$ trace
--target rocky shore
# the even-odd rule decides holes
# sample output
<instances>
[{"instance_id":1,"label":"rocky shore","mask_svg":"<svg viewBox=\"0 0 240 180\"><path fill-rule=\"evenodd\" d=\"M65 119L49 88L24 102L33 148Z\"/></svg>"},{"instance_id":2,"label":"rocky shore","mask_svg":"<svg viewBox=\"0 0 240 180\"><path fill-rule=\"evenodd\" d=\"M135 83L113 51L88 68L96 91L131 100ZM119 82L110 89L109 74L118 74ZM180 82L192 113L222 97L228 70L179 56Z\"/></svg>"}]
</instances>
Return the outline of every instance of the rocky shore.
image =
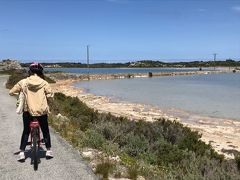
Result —
<instances>
[{"instance_id":1,"label":"rocky shore","mask_svg":"<svg viewBox=\"0 0 240 180\"><path fill-rule=\"evenodd\" d=\"M7 59L8 60L4 60L0 61L0 71L13 70L19 70L23 69L19 62L17 60L13 60Z\"/></svg>"},{"instance_id":2,"label":"rocky shore","mask_svg":"<svg viewBox=\"0 0 240 180\"><path fill-rule=\"evenodd\" d=\"M129 74L108 74L86 75L66 73L52 73L48 75L55 79L57 83L52 85L54 92L61 92L69 96L78 97L81 101L85 102L88 106L97 110L101 112L109 112L117 116L123 116L127 117L132 120L142 119L146 121L154 121L159 118L164 118L168 119L172 121L174 120L179 121L185 125L195 130L199 131L202 135L202 140L206 142L211 144L219 153L224 154L228 158L233 158L234 151L240 151L240 122L235 120L227 119L214 118L210 117L205 117L193 114L176 109L162 110L157 107L141 104L132 103L119 101L115 102L111 101L108 97L98 96L92 94L86 93L83 89L74 87L74 83L82 80L95 79L113 79L122 78L144 77L148 77L148 74L133 74L129 77ZM202 74L215 73L225 73L225 71L197 71L195 72L186 72L164 73L158 73L152 75L154 76L162 76Z\"/></svg>"}]
</instances>

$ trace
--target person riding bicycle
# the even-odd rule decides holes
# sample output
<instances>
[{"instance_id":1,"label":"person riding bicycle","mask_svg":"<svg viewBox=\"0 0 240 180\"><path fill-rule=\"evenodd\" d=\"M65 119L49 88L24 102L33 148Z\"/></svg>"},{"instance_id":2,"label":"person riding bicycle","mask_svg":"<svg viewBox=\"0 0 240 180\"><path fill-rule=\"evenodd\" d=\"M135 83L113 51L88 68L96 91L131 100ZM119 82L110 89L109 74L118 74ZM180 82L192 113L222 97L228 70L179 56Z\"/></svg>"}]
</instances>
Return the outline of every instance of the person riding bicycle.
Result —
<instances>
[{"instance_id":1,"label":"person riding bicycle","mask_svg":"<svg viewBox=\"0 0 240 180\"><path fill-rule=\"evenodd\" d=\"M49 131L48 120L49 106L48 108L47 98L53 97L53 94L51 90L50 86L47 81L44 80L43 67L40 63L34 62L29 66L29 77L26 78L20 81L10 90L9 94L12 95L22 92L25 97L25 101L23 109L23 124L24 126L21 140L19 157L19 161L25 161L25 156L24 152L27 144L30 132L30 128L29 126L32 119L38 119L43 135L47 151L46 152L46 158L51 158L53 157L51 149L51 140Z\"/></svg>"}]
</instances>

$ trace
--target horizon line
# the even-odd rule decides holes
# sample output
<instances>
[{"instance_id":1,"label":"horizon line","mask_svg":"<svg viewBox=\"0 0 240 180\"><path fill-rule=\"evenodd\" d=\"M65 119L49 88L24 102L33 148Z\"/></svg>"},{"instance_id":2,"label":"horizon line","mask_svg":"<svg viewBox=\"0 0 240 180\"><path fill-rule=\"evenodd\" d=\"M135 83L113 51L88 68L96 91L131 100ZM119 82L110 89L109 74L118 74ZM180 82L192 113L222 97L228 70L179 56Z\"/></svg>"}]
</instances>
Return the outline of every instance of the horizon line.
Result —
<instances>
[{"instance_id":1,"label":"horizon line","mask_svg":"<svg viewBox=\"0 0 240 180\"><path fill-rule=\"evenodd\" d=\"M99 60L92 60L92 63L96 64L99 63L113 64L116 63L128 63L142 61L158 61L166 63L183 62L204 61L214 61L214 59L208 59L200 58L194 59L196 58L190 59L149 59L143 58L145 59L126 60ZM37 59L24 59L20 60L13 58L7 58L0 60L0 61L7 60L14 60L23 63L30 63L34 61L36 61L44 63L85 63L86 60L74 59ZM225 61L229 59L236 61L240 61L240 58L235 59L231 58L218 58L220 59L216 59L216 61Z\"/></svg>"}]
</instances>

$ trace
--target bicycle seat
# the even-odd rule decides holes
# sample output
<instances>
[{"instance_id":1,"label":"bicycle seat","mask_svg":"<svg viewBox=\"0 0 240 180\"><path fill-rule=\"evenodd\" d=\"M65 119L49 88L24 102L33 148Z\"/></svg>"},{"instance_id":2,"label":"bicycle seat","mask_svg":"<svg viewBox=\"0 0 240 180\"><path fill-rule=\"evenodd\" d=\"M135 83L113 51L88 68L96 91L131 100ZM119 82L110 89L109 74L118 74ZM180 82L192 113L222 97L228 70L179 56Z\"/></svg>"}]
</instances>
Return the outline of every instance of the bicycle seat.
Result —
<instances>
[{"instance_id":1,"label":"bicycle seat","mask_svg":"<svg viewBox=\"0 0 240 180\"><path fill-rule=\"evenodd\" d=\"M36 120L30 122L30 127L33 128L38 128L39 126L39 122Z\"/></svg>"}]
</instances>

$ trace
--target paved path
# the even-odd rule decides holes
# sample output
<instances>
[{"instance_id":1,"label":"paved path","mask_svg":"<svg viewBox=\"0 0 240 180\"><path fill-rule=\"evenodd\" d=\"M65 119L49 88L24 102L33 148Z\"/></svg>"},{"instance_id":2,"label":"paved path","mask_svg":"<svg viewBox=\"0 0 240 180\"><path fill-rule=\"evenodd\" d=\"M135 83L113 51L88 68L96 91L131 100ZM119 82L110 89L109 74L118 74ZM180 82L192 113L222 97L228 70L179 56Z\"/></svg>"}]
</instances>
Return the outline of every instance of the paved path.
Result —
<instances>
[{"instance_id":1,"label":"paved path","mask_svg":"<svg viewBox=\"0 0 240 180\"><path fill-rule=\"evenodd\" d=\"M16 115L15 110L16 98L8 96L8 91L3 84L7 81L7 76L0 76L0 141L0 180L13 180L22 180L34 180L34 179L38 180L42 179L47 180L80 180L97 179L91 170L87 165L82 159L78 152L75 150L67 143L57 134L51 130L52 150L53 150L54 158L50 160L46 160L44 156L45 152L42 153L43 155L37 171L33 171L33 165L30 164L30 158L27 158L25 162L23 163L18 162L16 153L18 152L19 148L20 139L23 127L22 122L21 115Z\"/></svg>"}]
</instances>

